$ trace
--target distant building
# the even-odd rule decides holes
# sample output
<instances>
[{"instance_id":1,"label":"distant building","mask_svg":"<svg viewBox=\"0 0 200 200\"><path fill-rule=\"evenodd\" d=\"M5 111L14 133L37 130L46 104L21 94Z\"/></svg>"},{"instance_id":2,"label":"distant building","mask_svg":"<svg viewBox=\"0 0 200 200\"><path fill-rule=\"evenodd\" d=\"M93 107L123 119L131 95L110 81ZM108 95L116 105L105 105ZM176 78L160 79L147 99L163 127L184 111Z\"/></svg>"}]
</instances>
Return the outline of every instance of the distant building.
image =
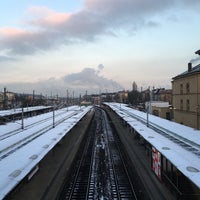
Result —
<instances>
[{"instance_id":1,"label":"distant building","mask_svg":"<svg viewBox=\"0 0 200 200\"><path fill-rule=\"evenodd\" d=\"M83 106L88 106L92 104L90 101L81 101L81 103L79 103Z\"/></svg>"},{"instance_id":2,"label":"distant building","mask_svg":"<svg viewBox=\"0 0 200 200\"><path fill-rule=\"evenodd\" d=\"M116 102L123 103L127 103L128 99L128 91L119 91L118 94L118 101Z\"/></svg>"},{"instance_id":3,"label":"distant building","mask_svg":"<svg viewBox=\"0 0 200 200\"><path fill-rule=\"evenodd\" d=\"M4 97L4 95L1 91L0 93L0 109L3 109Z\"/></svg>"},{"instance_id":4,"label":"distant building","mask_svg":"<svg viewBox=\"0 0 200 200\"><path fill-rule=\"evenodd\" d=\"M165 119L172 120L173 116L173 113L171 112L172 96L172 91L171 89L159 88L153 88L151 91L149 87L148 89L141 92L142 102L145 102L145 110L149 109L149 113L154 115Z\"/></svg>"},{"instance_id":5,"label":"distant building","mask_svg":"<svg viewBox=\"0 0 200 200\"><path fill-rule=\"evenodd\" d=\"M168 102L170 105L172 102L172 91L171 89L159 88L155 88L157 89L153 89L152 92L152 100L155 101L161 101Z\"/></svg>"},{"instance_id":6,"label":"distant building","mask_svg":"<svg viewBox=\"0 0 200 200\"><path fill-rule=\"evenodd\" d=\"M167 103L172 104L172 91L171 89L159 88L153 88L151 91L150 88L147 89L142 91L141 92L141 98L142 102L151 101L158 101L169 102Z\"/></svg>"},{"instance_id":7,"label":"distant building","mask_svg":"<svg viewBox=\"0 0 200 200\"><path fill-rule=\"evenodd\" d=\"M199 129L200 129L200 64L197 64L199 65L192 67L192 63L188 63L188 70L172 78L172 87L173 101L174 121L194 128Z\"/></svg>"},{"instance_id":8,"label":"distant building","mask_svg":"<svg viewBox=\"0 0 200 200\"><path fill-rule=\"evenodd\" d=\"M15 94L12 92L7 91L5 87L4 89L4 92L0 92L0 109L7 109L13 107L13 106L15 99Z\"/></svg>"},{"instance_id":9,"label":"distant building","mask_svg":"<svg viewBox=\"0 0 200 200\"><path fill-rule=\"evenodd\" d=\"M166 119L171 120L172 116L170 110L170 106L171 106L168 102L156 101L152 101L149 106L150 106L150 114L152 114L159 117ZM149 104L149 102L145 103L148 104ZM147 105L146 106L147 108Z\"/></svg>"},{"instance_id":10,"label":"distant building","mask_svg":"<svg viewBox=\"0 0 200 200\"><path fill-rule=\"evenodd\" d=\"M135 81L134 81L132 85L132 91L137 91L138 87L137 89L137 85Z\"/></svg>"},{"instance_id":11,"label":"distant building","mask_svg":"<svg viewBox=\"0 0 200 200\"><path fill-rule=\"evenodd\" d=\"M148 87L148 89L141 91L141 101L144 102L150 101L150 90Z\"/></svg>"}]
</instances>

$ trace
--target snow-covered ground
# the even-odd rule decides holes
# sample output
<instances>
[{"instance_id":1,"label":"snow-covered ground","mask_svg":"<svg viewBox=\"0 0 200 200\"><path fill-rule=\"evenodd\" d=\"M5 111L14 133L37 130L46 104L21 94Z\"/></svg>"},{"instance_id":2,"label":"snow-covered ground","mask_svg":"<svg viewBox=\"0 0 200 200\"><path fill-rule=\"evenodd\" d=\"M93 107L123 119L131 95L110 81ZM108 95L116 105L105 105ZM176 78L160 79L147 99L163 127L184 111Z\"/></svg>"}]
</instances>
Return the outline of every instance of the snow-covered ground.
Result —
<instances>
[{"instance_id":1,"label":"snow-covered ground","mask_svg":"<svg viewBox=\"0 0 200 200\"><path fill-rule=\"evenodd\" d=\"M51 112L25 119L24 122L24 129L20 130L21 126L19 121L14 122L4 125L0 126L0 138L4 136L9 134L9 132L14 133L17 129L16 133L10 137L5 138L0 140L0 199L2 199L24 178L57 143L67 134L86 113L90 111L92 107L86 107L72 106L74 107L65 108L55 111L55 125L54 129L52 124L53 118L53 112ZM20 140L22 144L27 139L32 141L24 145L17 149L16 148ZM30 138L30 136L38 132L42 134L39 136L32 140ZM64 120L59 124L56 123L60 120ZM9 149L15 149L11 153ZM8 154L3 154L8 151ZM44 121L44 123L40 122Z\"/></svg>"},{"instance_id":2,"label":"snow-covered ground","mask_svg":"<svg viewBox=\"0 0 200 200\"><path fill-rule=\"evenodd\" d=\"M200 189L200 154L199 155L196 153L200 153L200 130L197 130L171 121L160 118L149 114L148 118L150 127L140 121L147 121L147 113L142 112L133 109L124 104L110 103L105 103L112 109L132 127L147 141L153 146L164 156L178 169L187 177ZM193 147L195 149L186 148L182 146L176 142L167 137L157 132L151 128L151 125L163 130L168 134L181 141Z\"/></svg>"}]
</instances>

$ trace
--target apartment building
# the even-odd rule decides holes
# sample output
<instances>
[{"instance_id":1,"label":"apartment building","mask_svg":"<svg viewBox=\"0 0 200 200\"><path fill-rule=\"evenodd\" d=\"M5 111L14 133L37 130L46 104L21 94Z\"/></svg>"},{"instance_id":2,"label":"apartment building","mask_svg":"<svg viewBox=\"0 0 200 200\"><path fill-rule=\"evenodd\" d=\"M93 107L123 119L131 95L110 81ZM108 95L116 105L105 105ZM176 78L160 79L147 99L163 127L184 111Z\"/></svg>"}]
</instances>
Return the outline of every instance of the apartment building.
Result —
<instances>
[{"instance_id":1,"label":"apartment building","mask_svg":"<svg viewBox=\"0 0 200 200\"><path fill-rule=\"evenodd\" d=\"M13 103L15 99L15 94L13 92L9 92L5 91L6 92L0 92L0 109L7 109L13 107Z\"/></svg>"},{"instance_id":2,"label":"apartment building","mask_svg":"<svg viewBox=\"0 0 200 200\"><path fill-rule=\"evenodd\" d=\"M188 70L172 78L172 92L173 98L172 102L174 115L174 121L178 123L184 124L184 125L192 127L196 129L200 129L200 64L196 65L193 68L192 63L188 63ZM200 51L198 51L194 53L198 53Z\"/></svg>"}]
</instances>

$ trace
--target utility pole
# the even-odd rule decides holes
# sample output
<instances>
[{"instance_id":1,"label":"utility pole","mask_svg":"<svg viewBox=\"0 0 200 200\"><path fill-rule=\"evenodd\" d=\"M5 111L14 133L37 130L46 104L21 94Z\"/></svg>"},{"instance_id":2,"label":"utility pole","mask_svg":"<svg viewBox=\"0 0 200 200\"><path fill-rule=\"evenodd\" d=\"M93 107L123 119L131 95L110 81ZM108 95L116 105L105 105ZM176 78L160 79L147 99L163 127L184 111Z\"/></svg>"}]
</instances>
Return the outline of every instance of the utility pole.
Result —
<instances>
[{"instance_id":1,"label":"utility pole","mask_svg":"<svg viewBox=\"0 0 200 200\"><path fill-rule=\"evenodd\" d=\"M87 91L86 89L85 98L86 103L87 101Z\"/></svg>"},{"instance_id":2,"label":"utility pole","mask_svg":"<svg viewBox=\"0 0 200 200\"><path fill-rule=\"evenodd\" d=\"M81 94L79 94L79 101L80 111L81 109Z\"/></svg>"},{"instance_id":3,"label":"utility pole","mask_svg":"<svg viewBox=\"0 0 200 200\"><path fill-rule=\"evenodd\" d=\"M67 90L67 112L68 110L68 88Z\"/></svg>"},{"instance_id":4,"label":"utility pole","mask_svg":"<svg viewBox=\"0 0 200 200\"><path fill-rule=\"evenodd\" d=\"M73 93L73 100L72 105L74 105L74 90Z\"/></svg>"},{"instance_id":5,"label":"utility pole","mask_svg":"<svg viewBox=\"0 0 200 200\"><path fill-rule=\"evenodd\" d=\"M53 128L55 128L55 106L53 106Z\"/></svg>"},{"instance_id":6,"label":"utility pole","mask_svg":"<svg viewBox=\"0 0 200 200\"><path fill-rule=\"evenodd\" d=\"M22 119L22 124L21 128L24 129L24 109L22 105L22 117L21 115Z\"/></svg>"},{"instance_id":7,"label":"utility pole","mask_svg":"<svg viewBox=\"0 0 200 200\"><path fill-rule=\"evenodd\" d=\"M149 127L149 103L148 101L147 108L147 127Z\"/></svg>"},{"instance_id":8,"label":"utility pole","mask_svg":"<svg viewBox=\"0 0 200 200\"><path fill-rule=\"evenodd\" d=\"M146 110L147 114L147 127L149 127L149 115L150 111L151 107L150 109L151 105L152 97L150 87L149 88L149 102L147 104L147 112Z\"/></svg>"},{"instance_id":9,"label":"utility pole","mask_svg":"<svg viewBox=\"0 0 200 200\"><path fill-rule=\"evenodd\" d=\"M35 101L35 90L33 90L33 102L32 103L34 107Z\"/></svg>"},{"instance_id":10,"label":"utility pole","mask_svg":"<svg viewBox=\"0 0 200 200\"><path fill-rule=\"evenodd\" d=\"M3 108L6 109L7 109L7 107L8 101L7 103L8 99L6 93L7 93L6 88L5 86L4 90L3 101Z\"/></svg>"}]
</instances>

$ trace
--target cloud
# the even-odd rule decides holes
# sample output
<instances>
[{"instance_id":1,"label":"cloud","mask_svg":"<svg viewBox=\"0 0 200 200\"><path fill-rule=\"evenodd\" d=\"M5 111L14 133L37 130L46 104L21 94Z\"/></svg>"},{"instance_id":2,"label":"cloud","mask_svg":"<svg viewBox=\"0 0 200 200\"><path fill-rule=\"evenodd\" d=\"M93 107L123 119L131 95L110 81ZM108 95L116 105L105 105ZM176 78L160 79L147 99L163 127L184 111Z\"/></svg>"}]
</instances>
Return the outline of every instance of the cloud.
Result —
<instances>
[{"instance_id":1,"label":"cloud","mask_svg":"<svg viewBox=\"0 0 200 200\"><path fill-rule=\"evenodd\" d=\"M9 51L10 50L6 49L2 51L0 51L0 62L16 61L17 61L17 59L13 57L7 55ZM1 66L1 72L4 68L8 68L5 66Z\"/></svg>"},{"instance_id":2,"label":"cloud","mask_svg":"<svg viewBox=\"0 0 200 200\"><path fill-rule=\"evenodd\" d=\"M6 56L4 56L0 55L0 62L5 62L12 61L16 61L18 60L12 57ZM2 71L2 66L1 69Z\"/></svg>"},{"instance_id":3,"label":"cloud","mask_svg":"<svg viewBox=\"0 0 200 200\"><path fill-rule=\"evenodd\" d=\"M49 95L53 92L55 95L64 96L66 95L66 90L74 91L76 95L83 94L84 94L87 89L88 94L95 93L99 93L100 89L103 93L104 90L112 92L122 90L123 88L120 84L115 81L106 78L99 75L95 69L91 68L84 68L81 72L69 74L59 79L53 78L51 78L47 80L34 83L21 83L7 84L6 87L11 91L25 93L32 93L33 90L40 94L41 93L44 95Z\"/></svg>"},{"instance_id":4,"label":"cloud","mask_svg":"<svg viewBox=\"0 0 200 200\"><path fill-rule=\"evenodd\" d=\"M200 62L200 56L199 56L195 58L190 60L190 63L195 63Z\"/></svg>"},{"instance_id":5,"label":"cloud","mask_svg":"<svg viewBox=\"0 0 200 200\"><path fill-rule=\"evenodd\" d=\"M32 18L28 20L26 20L27 25L31 24L32 25L40 27L43 29L47 28L48 29L52 28L52 29L60 25L62 25L67 22L66 21L70 20L71 13L59 13L49 9L45 7L39 7L33 6L28 9L28 13L31 14Z\"/></svg>"},{"instance_id":6,"label":"cloud","mask_svg":"<svg viewBox=\"0 0 200 200\"><path fill-rule=\"evenodd\" d=\"M151 27L158 25L156 21L153 20L153 17L160 14L164 14L168 9L172 9L178 6L184 7L186 9L193 9L200 5L200 1L198 0L152 0L100 0L85 0L84 5L79 11L72 13L63 12L61 13L57 12L46 7L39 7L35 6L31 7L27 10L27 15L23 22L26 28L25 29L7 28L5 27L0 29L0 50L9 49L8 54L16 54L21 55L32 54L36 52L52 49L61 45L67 45L82 41L94 41L100 36L107 35L116 36L117 31L121 29L132 30L135 32L144 26Z\"/></svg>"},{"instance_id":7,"label":"cloud","mask_svg":"<svg viewBox=\"0 0 200 200\"><path fill-rule=\"evenodd\" d=\"M104 65L103 64L99 64L97 68L98 68L97 71L98 74L104 69Z\"/></svg>"},{"instance_id":8,"label":"cloud","mask_svg":"<svg viewBox=\"0 0 200 200\"><path fill-rule=\"evenodd\" d=\"M120 84L115 81L105 78L99 75L99 71L92 68L84 68L81 72L68 75L62 78L68 87L75 88L84 89L90 89L93 91L98 91L101 89L105 89L113 91L117 91L123 88Z\"/></svg>"},{"instance_id":9,"label":"cloud","mask_svg":"<svg viewBox=\"0 0 200 200\"><path fill-rule=\"evenodd\" d=\"M104 65L103 64L99 64L98 66L98 70L102 70L104 67Z\"/></svg>"}]
</instances>

